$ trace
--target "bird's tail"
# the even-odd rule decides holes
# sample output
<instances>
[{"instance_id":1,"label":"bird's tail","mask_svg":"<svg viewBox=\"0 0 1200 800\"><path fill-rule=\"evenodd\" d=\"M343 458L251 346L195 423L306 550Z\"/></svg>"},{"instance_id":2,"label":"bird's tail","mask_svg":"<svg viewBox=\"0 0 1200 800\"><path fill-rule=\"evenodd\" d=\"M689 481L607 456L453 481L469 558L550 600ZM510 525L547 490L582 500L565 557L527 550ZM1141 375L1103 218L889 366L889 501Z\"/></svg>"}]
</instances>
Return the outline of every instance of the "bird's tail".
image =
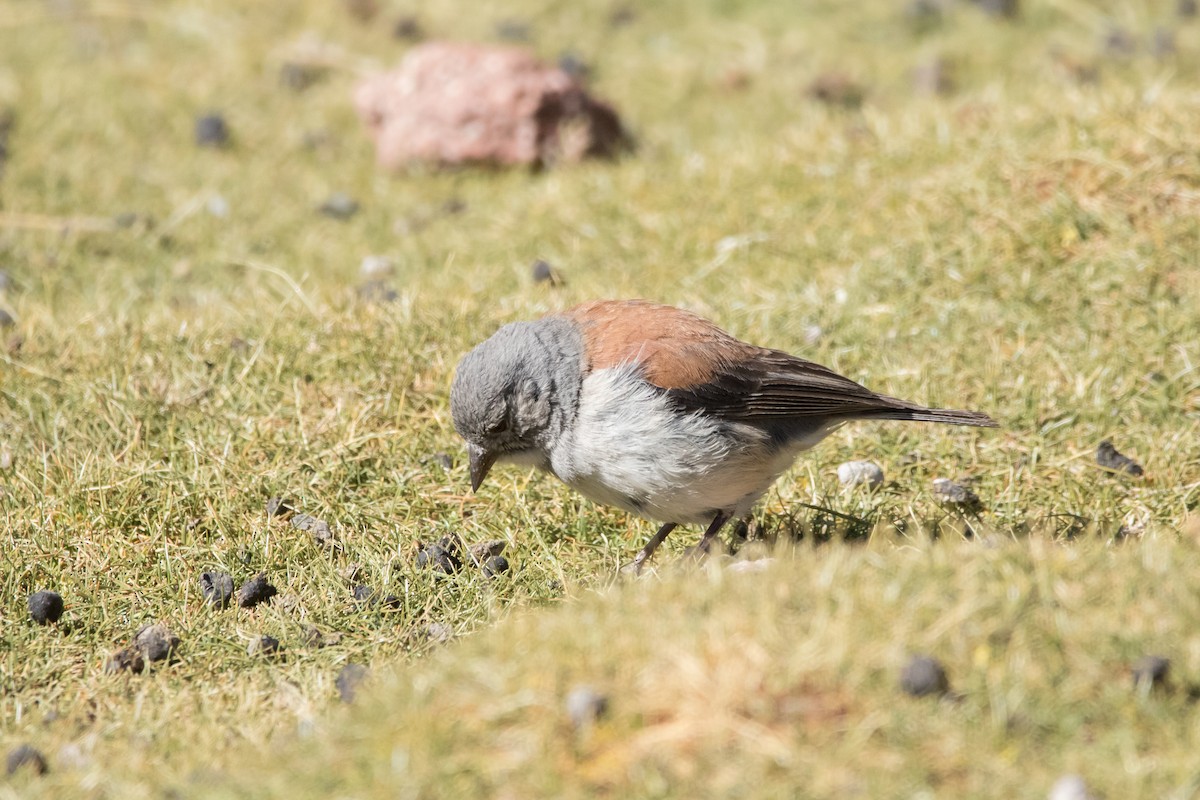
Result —
<instances>
[{"instance_id":1,"label":"bird's tail","mask_svg":"<svg viewBox=\"0 0 1200 800\"><path fill-rule=\"evenodd\" d=\"M870 411L869 418L874 419L897 420L927 422L983 427L998 427L998 423L988 415L982 412L975 411L929 408L896 400L897 406Z\"/></svg>"}]
</instances>

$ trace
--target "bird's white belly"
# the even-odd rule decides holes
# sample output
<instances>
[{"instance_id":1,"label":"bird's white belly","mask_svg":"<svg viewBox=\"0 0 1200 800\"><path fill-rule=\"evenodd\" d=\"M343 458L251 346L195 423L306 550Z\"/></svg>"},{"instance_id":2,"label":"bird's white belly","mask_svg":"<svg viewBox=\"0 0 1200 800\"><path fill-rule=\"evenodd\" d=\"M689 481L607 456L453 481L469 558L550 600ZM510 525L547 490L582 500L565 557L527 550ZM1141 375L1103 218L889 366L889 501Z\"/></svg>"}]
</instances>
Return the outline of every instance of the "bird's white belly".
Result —
<instances>
[{"instance_id":1,"label":"bird's white belly","mask_svg":"<svg viewBox=\"0 0 1200 800\"><path fill-rule=\"evenodd\" d=\"M562 481L591 499L659 521L708 524L718 510L732 511L736 515L745 515L780 474L789 467L798 452L816 442L795 442L781 449L771 444L769 435L752 425L723 423L701 415L679 413L662 394L642 381L629 366L593 372L583 382L576 426L551 452L550 468Z\"/></svg>"}]
</instances>

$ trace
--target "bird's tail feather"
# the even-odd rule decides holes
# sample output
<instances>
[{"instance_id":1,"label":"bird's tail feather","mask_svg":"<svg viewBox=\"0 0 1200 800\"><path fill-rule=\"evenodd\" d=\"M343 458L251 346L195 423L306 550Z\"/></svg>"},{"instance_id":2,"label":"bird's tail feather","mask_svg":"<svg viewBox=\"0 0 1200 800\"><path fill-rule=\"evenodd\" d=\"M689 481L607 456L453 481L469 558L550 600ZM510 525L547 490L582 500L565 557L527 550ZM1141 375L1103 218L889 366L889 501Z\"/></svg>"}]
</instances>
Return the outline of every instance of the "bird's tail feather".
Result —
<instances>
[{"instance_id":1,"label":"bird's tail feather","mask_svg":"<svg viewBox=\"0 0 1200 800\"><path fill-rule=\"evenodd\" d=\"M982 427L998 427L998 423L985 413L976 411L929 408L920 406L904 404L901 408L884 408L873 411L868 415L872 419L878 419L929 422Z\"/></svg>"}]
</instances>

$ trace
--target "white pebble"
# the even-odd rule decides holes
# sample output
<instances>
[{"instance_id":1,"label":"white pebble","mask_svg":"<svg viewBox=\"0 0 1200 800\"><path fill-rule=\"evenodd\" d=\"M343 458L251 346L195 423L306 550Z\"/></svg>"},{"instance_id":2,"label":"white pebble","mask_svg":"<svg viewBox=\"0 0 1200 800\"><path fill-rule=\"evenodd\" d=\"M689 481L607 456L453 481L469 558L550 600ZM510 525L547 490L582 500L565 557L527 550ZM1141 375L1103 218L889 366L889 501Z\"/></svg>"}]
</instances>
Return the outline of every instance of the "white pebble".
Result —
<instances>
[{"instance_id":1,"label":"white pebble","mask_svg":"<svg viewBox=\"0 0 1200 800\"><path fill-rule=\"evenodd\" d=\"M1059 778L1052 788L1048 796L1048 800L1093 800L1093 796L1090 792L1085 782L1081 776L1074 774L1068 774Z\"/></svg>"},{"instance_id":2,"label":"white pebble","mask_svg":"<svg viewBox=\"0 0 1200 800\"><path fill-rule=\"evenodd\" d=\"M840 464L837 470L839 481L846 486L860 485L865 484L871 488L876 488L884 482L884 472L878 464L868 461L850 461Z\"/></svg>"},{"instance_id":3,"label":"white pebble","mask_svg":"<svg viewBox=\"0 0 1200 800\"><path fill-rule=\"evenodd\" d=\"M219 194L213 194L208 199L206 203L206 209L210 215L219 218L227 218L230 212L230 205L226 199Z\"/></svg>"},{"instance_id":4,"label":"white pebble","mask_svg":"<svg viewBox=\"0 0 1200 800\"><path fill-rule=\"evenodd\" d=\"M376 279L389 276L393 274L395 269L393 261L385 256L371 255L363 257L360 267L360 273L362 277L370 279Z\"/></svg>"}]
</instances>

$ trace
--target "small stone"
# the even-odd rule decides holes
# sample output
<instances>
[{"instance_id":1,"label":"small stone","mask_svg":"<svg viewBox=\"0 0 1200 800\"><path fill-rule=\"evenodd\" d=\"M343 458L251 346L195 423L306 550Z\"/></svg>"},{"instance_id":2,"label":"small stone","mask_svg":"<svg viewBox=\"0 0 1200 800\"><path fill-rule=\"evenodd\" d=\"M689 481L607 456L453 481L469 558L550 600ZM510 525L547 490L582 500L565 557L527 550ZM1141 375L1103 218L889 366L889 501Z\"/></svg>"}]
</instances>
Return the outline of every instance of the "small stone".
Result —
<instances>
[{"instance_id":1,"label":"small stone","mask_svg":"<svg viewBox=\"0 0 1200 800\"><path fill-rule=\"evenodd\" d=\"M180 644L180 639L170 631L166 625L160 623L143 626L134 636L133 645L141 654L147 662L154 662L168 660Z\"/></svg>"},{"instance_id":2,"label":"small stone","mask_svg":"<svg viewBox=\"0 0 1200 800\"><path fill-rule=\"evenodd\" d=\"M590 67L583 59L573 52L567 51L560 55L557 63L559 68L568 75L577 80L582 81L587 79L591 71Z\"/></svg>"},{"instance_id":3,"label":"small stone","mask_svg":"<svg viewBox=\"0 0 1200 800\"><path fill-rule=\"evenodd\" d=\"M237 597L239 607L250 608L261 603L268 601L278 593L277 589L267 581L266 574L261 572L254 577L246 581L239 590Z\"/></svg>"},{"instance_id":4,"label":"small stone","mask_svg":"<svg viewBox=\"0 0 1200 800\"><path fill-rule=\"evenodd\" d=\"M1135 662L1131 669L1134 684L1136 688L1159 688L1165 685L1170 670L1170 661L1166 657L1155 655L1146 655Z\"/></svg>"},{"instance_id":5,"label":"small stone","mask_svg":"<svg viewBox=\"0 0 1200 800\"><path fill-rule=\"evenodd\" d=\"M194 129L194 135L196 146L220 148L226 146L230 139L230 130L223 116L218 113L210 113L196 118Z\"/></svg>"},{"instance_id":6,"label":"small stone","mask_svg":"<svg viewBox=\"0 0 1200 800\"><path fill-rule=\"evenodd\" d=\"M423 28L418 19L412 16L402 16L395 21L392 30L392 35L395 39L412 42L419 41L425 37Z\"/></svg>"},{"instance_id":7,"label":"small stone","mask_svg":"<svg viewBox=\"0 0 1200 800\"><path fill-rule=\"evenodd\" d=\"M125 671L129 671L138 674L144 670L145 663L141 654L135 648L127 647L117 651L109 657L105 664L104 670L106 674L113 674Z\"/></svg>"},{"instance_id":8,"label":"small stone","mask_svg":"<svg viewBox=\"0 0 1200 800\"><path fill-rule=\"evenodd\" d=\"M551 264L544 260L538 259L533 264L531 268L531 272L534 283L547 283L552 286L561 286L564 282L559 272Z\"/></svg>"},{"instance_id":9,"label":"small stone","mask_svg":"<svg viewBox=\"0 0 1200 800\"><path fill-rule=\"evenodd\" d=\"M37 775L44 775L48 770L48 765L42 753L30 745L23 744L8 752L6 759L6 774L12 776L21 770L29 771Z\"/></svg>"},{"instance_id":10,"label":"small stone","mask_svg":"<svg viewBox=\"0 0 1200 800\"><path fill-rule=\"evenodd\" d=\"M395 264L391 259L385 256L373 255L368 255L363 258L360 265L360 275L364 278L370 280L379 280L393 275L395 271Z\"/></svg>"},{"instance_id":11,"label":"small stone","mask_svg":"<svg viewBox=\"0 0 1200 800\"><path fill-rule=\"evenodd\" d=\"M568 694L565 701L567 715L573 727L578 730L589 728L606 714L608 710L608 697L591 686L587 685L581 685L573 688Z\"/></svg>"},{"instance_id":12,"label":"small stone","mask_svg":"<svg viewBox=\"0 0 1200 800\"><path fill-rule=\"evenodd\" d=\"M1098 447L1096 455L1096 461L1099 466L1114 473L1125 473L1137 477L1144 475L1144 469L1139 463L1117 451L1110 440L1103 440Z\"/></svg>"},{"instance_id":13,"label":"small stone","mask_svg":"<svg viewBox=\"0 0 1200 800\"><path fill-rule=\"evenodd\" d=\"M970 489L960 483L944 478L937 478L932 481L934 498L943 504L968 509L978 508L981 504L980 498Z\"/></svg>"},{"instance_id":14,"label":"small stone","mask_svg":"<svg viewBox=\"0 0 1200 800\"><path fill-rule=\"evenodd\" d=\"M820 75L808 86L808 95L812 98L827 105L850 109L858 109L862 104L865 93L864 88L847 75L837 72L828 72Z\"/></svg>"},{"instance_id":15,"label":"small stone","mask_svg":"<svg viewBox=\"0 0 1200 800\"><path fill-rule=\"evenodd\" d=\"M988 15L994 17L1012 19L1018 15L1019 11L1019 0L975 0L976 5Z\"/></svg>"},{"instance_id":16,"label":"small stone","mask_svg":"<svg viewBox=\"0 0 1200 800\"><path fill-rule=\"evenodd\" d=\"M294 515L291 519L291 524L293 528L311 533L317 544L328 547L336 545L335 536L326 522L310 515L301 513Z\"/></svg>"},{"instance_id":17,"label":"small stone","mask_svg":"<svg viewBox=\"0 0 1200 800\"><path fill-rule=\"evenodd\" d=\"M903 669L900 680L901 689L907 694L914 697L923 697L933 695L945 695L949 690L949 683L945 669L939 661L929 656L918 655L912 657Z\"/></svg>"},{"instance_id":18,"label":"small stone","mask_svg":"<svg viewBox=\"0 0 1200 800\"><path fill-rule=\"evenodd\" d=\"M1089 790L1085 781L1081 776L1074 774L1068 774L1060 777L1049 791L1048 800L1094 800L1094 796Z\"/></svg>"},{"instance_id":19,"label":"small stone","mask_svg":"<svg viewBox=\"0 0 1200 800\"><path fill-rule=\"evenodd\" d=\"M505 573L511 568L508 561L503 555L496 555L487 559L483 565L482 569L483 573L486 577L493 578Z\"/></svg>"},{"instance_id":20,"label":"small stone","mask_svg":"<svg viewBox=\"0 0 1200 800\"><path fill-rule=\"evenodd\" d=\"M1187 19L1193 18L1197 15L1198 7L1197 0L1178 0L1176 7L1176 13L1180 18Z\"/></svg>"},{"instance_id":21,"label":"small stone","mask_svg":"<svg viewBox=\"0 0 1200 800\"><path fill-rule=\"evenodd\" d=\"M1129 31L1118 27L1110 30L1105 36L1103 43L1103 50L1110 56L1117 58L1127 58L1133 55L1137 49L1137 42Z\"/></svg>"},{"instance_id":22,"label":"small stone","mask_svg":"<svg viewBox=\"0 0 1200 800\"><path fill-rule=\"evenodd\" d=\"M280 83L287 89L298 92L303 91L323 79L328 74L328 68L321 64L297 61L290 61L283 64L280 69Z\"/></svg>"},{"instance_id":23,"label":"small stone","mask_svg":"<svg viewBox=\"0 0 1200 800\"><path fill-rule=\"evenodd\" d=\"M15 323L15 320L11 313L0 307L0 328L12 327Z\"/></svg>"},{"instance_id":24,"label":"small stone","mask_svg":"<svg viewBox=\"0 0 1200 800\"><path fill-rule=\"evenodd\" d=\"M416 561L418 567L430 567L450 575L462 568L462 563L458 555L458 546L457 539L446 534L438 542L420 546L417 556Z\"/></svg>"},{"instance_id":25,"label":"small stone","mask_svg":"<svg viewBox=\"0 0 1200 800\"><path fill-rule=\"evenodd\" d=\"M359 211L359 204L355 199L342 192L335 192L319 205L317 209L323 215L336 219L345 220L354 216Z\"/></svg>"},{"instance_id":26,"label":"small stone","mask_svg":"<svg viewBox=\"0 0 1200 800\"><path fill-rule=\"evenodd\" d=\"M62 616L64 609L64 601L59 593L48 590L40 590L29 596L28 601L28 608L30 616L37 624L44 625L57 622Z\"/></svg>"},{"instance_id":27,"label":"small stone","mask_svg":"<svg viewBox=\"0 0 1200 800\"><path fill-rule=\"evenodd\" d=\"M475 562L480 564L491 557L501 555L505 549L507 543L503 540L495 539L481 542L471 545L468 550L472 558Z\"/></svg>"},{"instance_id":28,"label":"small stone","mask_svg":"<svg viewBox=\"0 0 1200 800\"><path fill-rule=\"evenodd\" d=\"M396 301L399 295L385 280L370 280L360 285L356 291L359 298L367 302L380 303L390 303Z\"/></svg>"},{"instance_id":29,"label":"small stone","mask_svg":"<svg viewBox=\"0 0 1200 800\"><path fill-rule=\"evenodd\" d=\"M213 571L215 572L204 572L200 577L200 587L206 603L219 609L226 609L230 604L234 590L233 578L227 573Z\"/></svg>"},{"instance_id":30,"label":"small stone","mask_svg":"<svg viewBox=\"0 0 1200 800\"><path fill-rule=\"evenodd\" d=\"M359 687L370 673L367 667L356 663L347 663L340 671L335 680L335 685L338 690L341 701L345 703L352 703Z\"/></svg>"},{"instance_id":31,"label":"small stone","mask_svg":"<svg viewBox=\"0 0 1200 800\"><path fill-rule=\"evenodd\" d=\"M247 648L248 655L253 656L261 655L266 656L277 654L281 649L280 642L273 637L266 635L262 635L252 639Z\"/></svg>"},{"instance_id":32,"label":"small stone","mask_svg":"<svg viewBox=\"0 0 1200 800\"><path fill-rule=\"evenodd\" d=\"M227 200L221 194L213 194L207 199L205 207L209 214L217 218L222 219L228 217L230 210L230 206Z\"/></svg>"},{"instance_id":33,"label":"small stone","mask_svg":"<svg viewBox=\"0 0 1200 800\"><path fill-rule=\"evenodd\" d=\"M266 514L270 517L286 518L295 512L295 507L287 500L281 497L271 497L266 504Z\"/></svg>"},{"instance_id":34,"label":"small stone","mask_svg":"<svg viewBox=\"0 0 1200 800\"><path fill-rule=\"evenodd\" d=\"M870 489L879 487L884 482L884 472L879 465L869 461L848 461L838 466L837 473L840 483L845 486L867 485Z\"/></svg>"},{"instance_id":35,"label":"small stone","mask_svg":"<svg viewBox=\"0 0 1200 800\"><path fill-rule=\"evenodd\" d=\"M532 34L532 27L528 22L517 19L503 19L494 25L495 35L502 40L517 43L524 43L530 41Z\"/></svg>"}]
</instances>

